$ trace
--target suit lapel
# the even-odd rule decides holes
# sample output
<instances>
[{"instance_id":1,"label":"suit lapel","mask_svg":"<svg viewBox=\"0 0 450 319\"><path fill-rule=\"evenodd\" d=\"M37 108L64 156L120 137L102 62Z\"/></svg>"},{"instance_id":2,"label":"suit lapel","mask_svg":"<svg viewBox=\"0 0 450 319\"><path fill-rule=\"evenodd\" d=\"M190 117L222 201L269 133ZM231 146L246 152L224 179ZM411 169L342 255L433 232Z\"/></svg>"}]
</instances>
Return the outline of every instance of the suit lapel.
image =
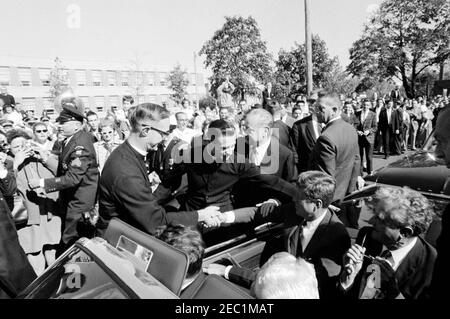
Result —
<instances>
[{"instance_id":1,"label":"suit lapel","mask_svg":"<svg viewBox=\"0 0 450 319\"><path fill-rule=\"evenodd\" d=\"M323 240L326 235L326 230L330 222L332 217L331 213L328 209L326 213L326 214L314 233L308 245L304 251L304 255L308 257L312 255L323 245L324 241L325 240Z\"/></svg>"},{"instance_id":2,"label":"suit lapel","mask_svg":"<svg viewBox=\"0 0 450 319\"><path fill-rule=\"evenodd\" d=\"M298 256L298 251L302 252L301 244L299 242L299 232L300 228L299 226L295 226L289 230L285 248L287 252L297 257L301 256L303 254L299 255Z\"/></svg>"},{"instance_id":3,"label":"suit lapel","mask_svg":"<svg viewBox=\"0 0 450 319\"><path fill-rule=\"evenodd\" d=\"M411 276L415 271L417 267L419 259L423 250L423 245L419 238L418 238L415 245L412 249L406 256L401 263L397 269L396 273L396 277L400 286L402 286L405 282L409 280Z\"/></svg>"},{"instance_id":4,"label":"suit lapel","mask_svg":"<svg viewBox=\"0 0 450 319\"><path fill-rule=\"evenodd\" d=\"M318 136L316 136L314 129L312 118L309 122L308 120L305 130L305 132L309 135L309 139L314 141L317 140ZM320 133L319 134L320 136Z\"/></svg>"}]
</instances>

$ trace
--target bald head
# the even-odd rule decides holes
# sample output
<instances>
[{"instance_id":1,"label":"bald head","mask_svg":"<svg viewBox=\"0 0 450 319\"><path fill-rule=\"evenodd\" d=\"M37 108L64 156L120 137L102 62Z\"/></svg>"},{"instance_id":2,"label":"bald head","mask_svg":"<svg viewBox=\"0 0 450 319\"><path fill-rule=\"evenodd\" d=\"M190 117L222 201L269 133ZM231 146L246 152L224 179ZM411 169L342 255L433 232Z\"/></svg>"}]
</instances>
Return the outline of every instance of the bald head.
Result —
<instances>
[{"instance_id":1,"label":"bald head","mask_svg":"<svg viewBox=\"0 0 450 319\"><path fill-rule=\"evenodd\" d=\"M272 115L267 111L263 109L253 109L246 115L246 119L247 133L252 143L260 144L270 139L271 135L272 135L273 119Z\"/></svg>"},{"instance_id":2,"label":"bald head","mask_svg":"<svg viewBox=\"0 0 450 319\"><path fill-rule=\"evenodd\" d=\"M318 122L326 124L330 122L331 120L340 116L342 107L342 102L337 94L325 94L319 97L318 101L316 102L315 111L317 116Z\"/></svg>"}]
</instances>

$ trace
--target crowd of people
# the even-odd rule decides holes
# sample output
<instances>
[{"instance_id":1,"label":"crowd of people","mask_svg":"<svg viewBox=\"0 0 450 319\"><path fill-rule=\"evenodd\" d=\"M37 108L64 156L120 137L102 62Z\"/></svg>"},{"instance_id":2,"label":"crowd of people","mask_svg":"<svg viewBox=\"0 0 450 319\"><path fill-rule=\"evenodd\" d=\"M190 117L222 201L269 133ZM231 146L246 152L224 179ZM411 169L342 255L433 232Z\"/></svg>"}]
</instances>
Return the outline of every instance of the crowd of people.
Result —
<instances>
[{"instance_id":1,"label":"crowd of people","mask_svg":"<svg viewBox=\"0 0 450 319\"><path fill-rule=\"evenodd\" d=\"M216 274L249 289L257 298L431 298L436 296L432 283L432 276L437 254L435 249L422 238L434 217L431 206L423 195L410 189L380 188L372 202L371 227L361 229L354 245L345 226L336 214L336 207L346 195L364 186L363 175L373 173L372 155L377 151L388 157L419 148L435 126L442 157L450 161L444 142L449 140L447 97L407 99L396 89L387 97L353 95L346 97L322 91L307 98L301 96L286 104L281 104L265 93L260 104L249 105L245 100L235 103L229 98L234 88L228 78L220 88L219 100L209 96L194 104L187 100L175 106L146 103L135 105L133 97L124 95L121 106L113 107L103 117L85 107L80 99L68 91L59 98L61 111L53 122L45 113L38 119L32 111L23 112L4 88L0 96L2 110L0 126L0 186L1 190L0 251L0 297L14 297L80 237L103 236L111 219L115 217L186 252L190 263L181 297L189 298L189 287L200 286L206 274ZM269 221L284 223L284 235L267 242L261 257L262 268L257 272L240 267L213 264L201 269L205 248L252 225ZM381 277L381 285L373 282L377 271Z\"/></svg>"}]
</instances>

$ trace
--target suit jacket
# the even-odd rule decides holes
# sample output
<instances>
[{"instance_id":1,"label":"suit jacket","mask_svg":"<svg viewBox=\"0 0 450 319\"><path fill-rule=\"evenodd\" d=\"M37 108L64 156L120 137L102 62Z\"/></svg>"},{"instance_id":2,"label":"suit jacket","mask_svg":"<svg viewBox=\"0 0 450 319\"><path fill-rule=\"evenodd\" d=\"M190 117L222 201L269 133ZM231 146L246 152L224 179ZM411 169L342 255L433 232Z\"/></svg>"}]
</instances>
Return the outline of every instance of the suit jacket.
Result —
<instances>
[{"instance_id":1,"label":"suit jacket","mask_svg":"<svg viewBox=\"0 0 450 319\"><path fill-rule=\"evenodd\" d=\"M437 258L433 274L433 277L431 289L431 298L436 299L448 299L448 289L450 282L450 276L448 270L450 267L450 257L449 259L450 248L449 246L450 240L449 236L450 232L450 203L443 212L442 221L442 228L441 233L437 241L437 246L436 246L438 255Z\"/></svg>"},{"instance_id":2,"label":"suit jacket","mask_svg":"<svg viewBox=\"0 0 450 319\"><path fill-rule=\"evenodd\" d=\"M36 275L27 258L19 242L17 232L14 223L12 219L10 210L4 198L8 196L13 196L16 190L16 181L12 172L8 172L8 174L4 179L0 179L0 299L9 298L13 298L30 284L36 277Z\"/></svg>"},{"instance_id":3,"label":"suit jacket","mask_svg":"<svg viewBox=\"0 0 450 319\"><path fill-rule=\"evenodd\" d=\"M285 228L282 235L269 239L261 256L260 265L262 265L274 254L278 252L285 251L297 257L301 257L313 263L314 264L319 285L320 298L331 298L335 293L335 277L339 274L341 266L343 254L347 251L351 244L350 237L345 227L336 215L330 210L327 211L325 216L313 235L305 250L303 251L300 244L301 225L304 220L297 216L294 203L280 206L273 211L268 219L272 221L284 219ZM256 277L256 273L248 269L240 267L232 267L229 273L229 279L234 282L249 288Z\"/></svg>"},{"instance_id":4,"label":"suit jacket","mask_svg":"<svg viewBox=\"0 0 450 319\"><path fill-rule=\"evenodd\" d=\"M356 131L352 126L341 119L337 119L326 126L322 132L322 134L317 141L313 150L311 166L312 169L324 172L332 176L336 179L336 187L334 201L343 199L346 194L350 193L356 189L357 178L360 172L360 159L358 141L358 137Z\"/></svg>"},{"instance_id":5,"label":"suit jacket","mask_svg":"<svg viewBox=\"0 0 450 319\"><path fill-rule=\"evenodd\" d=\"M388 132L393 133L397 130L402 131L402 114L400 113L396 110L392 109L391 114L391 120L389 125L388 121L387 112L386 108L383 108L380 112L379 121L378 125L379 125L381 131L383 132L390 131Z\"/></svg>"},{"instance_id":6,"label":"suit jacket","mask_svg":"<svg viewBox=\"0 0 450 319\"><path fill-rule=\"evenodd\" d=\"M106 162L100 179L99 192L99 210L100 216L97 226L100 236L106 228L113 217L117 217L129 224L148 233L153 234L158 226L169 224L182 224L188 226L196 226L198 222L198 215L197 211L187 212L166 213L163 207L158 204L158 200L151 191L151 186L145 164L144 158L125 141L114 150Z\"/></svg>"},{"instance_id":7,"label":"suit jacket","mask_svg":"<svg viewBox=\"0 0 450 319\"><path fill-rule=\"evenodd\" d=\"M301 173L307 170L310 165L311 154L317 139L315 135L314 130L312 119L311 115L294 123L291 131L293 144L296 150L295 154L298 159L298 172Z\"/></svg>"},{"instance_id":8,"label":"suit jacket","mask_svg":"<svg viewBox=\"0 0 450 319\"><path fill-rule=\"evenodd\" d=\"M399 289L402 295L407 299L412 299L427 298L431 284L433 270L437 254L435 249L427 242L423 238L419 236L416 243L401 263L395 273ZM356 242L362 242L362 238L366 238L364 245L366 248L366 255L374 256L380 256L383 250L383 245L371 238L372 227L365 227L360 230L357 237ZM355 281L352 286L347 292L348 295L355 298L359 298L359 292L361 287L362 277L370 261L365 260L360 273L356 276Z\"/></svg>"},{"instance_id":9,"label":"suit jacket","mask_svg":"<svg viewBox=\"0 0 450 319\"><path fill-rule=\"evenodd\" d=\"M15 100L13 96L9 94L0 94L0 99L2 99L3 100L5 105L14 105L16 104Z\"/></svg>"},{"instance_id":10,"label":"suit jacket","mask_svg":"<svg viewBox=\"0 0 450 319\"><path fill-rule=\"evenodd\" d=\"M363 110L355 115L358 117L358 123L356 126L357 131L363 131L361 132L370 131L369 135L358 136L359 141L364 141L369 143L374 145L375 135L377 131L377 124L376 115L373 111L368 111L368 113L363 123L362 120L362 114Z\"/></svg>"},{"instance_id":11,"label":"suit jacket","mask_svg":"<svg viewBox=\"0 0 450 319\"><path fill-rule=\"evenodd\" d=\"M275 121L273 125L273 136L278 139L280 144L292 150L294 150L291 139L291 132L290 134L291 129L289 126L280 120L279 121Z\"/></svg>"},{"instance_id":12,"label":"suit jacket","mask_svg":"<svg viewBox=\"0 0 450 319\"><path fill-rule=\"evenodd\" d=\"M264 156L260 166L259 166L261 174L275 176L288 182L296 182L297 176L294 160L294 156L291 150L279 143L278 139L272 137L271 142ZM271 188L252 188L252 181L246 180L242 180L237 183L233 189L234 203L234 207L242 207L253 206L270 198L276 198L283 202L290 200L290 197L284 197L281 193L275 194ZM249 136L238 138L237 144L237 148L241 148L239 145L245 145L245 151L244 156L248 161L250 154ZM242 150L237 149L237 152Z\"/></svg>"},{"instance_id":13,"label":"suit jacket","mask_svg":"<svg viewBox=\"0 0 450 319\"><path fill-rule=\"evenodd\" d=\"M279 196L291 200L295 195L296 191L294 186L275 175L261 174L262 169L247 161L244 154L235 153L233 157L222 163L215 162L213 158L206 159L203 155L203 160L199 162L195 160L197 154L207 154L204 150L209 141L202 141L200 150L197 141L203 137L196 137L191 144L191 161L183 166L179 166L180 173L187 173L188 181L188 190L186 196L186 210L193 210L212 205L219 206L224 212L233 208L231 194L234 186L240 181L245 181L249 183L249 188L245 190L245 194L251 196L252 192L258 192L262 189L269 189L273 196Z\"/></svg>"},{"instance_id":14,"label":"suit jacket","mask_svg":"<svg viewBox=\"0 0 450 319\"><path fill-rule=\"evenodd\" d=\"M396 100L400 98L401 96L401 94L399 90L392 90L391 93L391 95L390 95L392 99Z\"/></svg>"}]
</instances>

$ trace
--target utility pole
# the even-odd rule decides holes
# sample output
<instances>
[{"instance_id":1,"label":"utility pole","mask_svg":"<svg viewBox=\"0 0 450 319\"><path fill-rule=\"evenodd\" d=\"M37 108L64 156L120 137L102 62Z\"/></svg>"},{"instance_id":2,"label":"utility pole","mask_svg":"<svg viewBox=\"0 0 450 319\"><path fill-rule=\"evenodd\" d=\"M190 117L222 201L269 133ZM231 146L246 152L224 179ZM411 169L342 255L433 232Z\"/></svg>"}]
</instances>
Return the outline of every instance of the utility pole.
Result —
<instances>
[{"instance_id":1,"label":"utility pole","mask_svg":"<svg viewBox=\"0 0 450 319\"><path fill-rule=\"evenodd\" d=\"M311 95L313 88L313 78L312 47L312 40L310 18L311 20L310 13L310 0L304 0L305 12L305 31L306 53L306 69L307 91L307 96Z\"/></svg>"},{"instance_id":2,"label":"utility pole","mask_svg":"<svg viewBox=\"0 0 450 319\"><path fill-rule=\"evenodd\" d=\"M198 97L197 80L197 68L196 63L197 55L195 51L194 52L194 77L195 93L196 104L198 107Z\"/></svg>"}]
</instances>

